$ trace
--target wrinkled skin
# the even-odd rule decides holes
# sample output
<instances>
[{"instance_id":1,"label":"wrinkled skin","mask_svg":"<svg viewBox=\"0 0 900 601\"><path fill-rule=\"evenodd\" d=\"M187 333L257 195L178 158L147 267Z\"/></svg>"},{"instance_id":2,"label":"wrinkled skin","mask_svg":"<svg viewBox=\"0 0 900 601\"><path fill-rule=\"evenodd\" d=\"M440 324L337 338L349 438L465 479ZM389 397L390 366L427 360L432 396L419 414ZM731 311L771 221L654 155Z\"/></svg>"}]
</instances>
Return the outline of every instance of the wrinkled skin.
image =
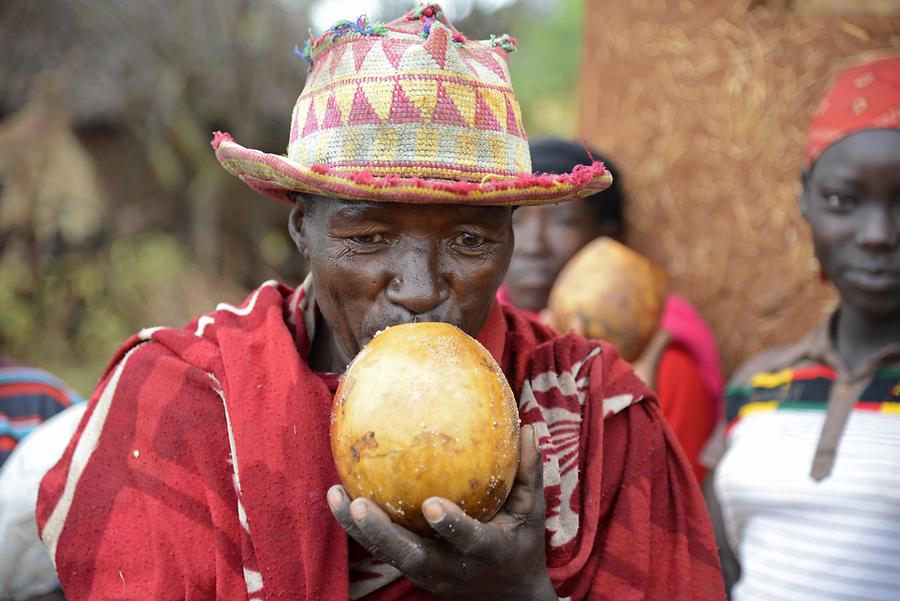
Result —
<instances>
[{"instance_id":1,"label":"wrinkled skin","mask_svg":"<svg viewBox=\"0 0 900 601\"><path fill-rule=\"evenodd\" d=\"M836 340L838 350L851 368L882 348L900 339L900 130L869 130L847 136L825 149L809 172L805 174L801 210L811 229L815 253L823 272L839 291L841 298L841 310L837 325Z\"/></svg>"},{"instance_id":2,"label":"wrinkled skin","mask_svg":"<svg viewBox=\"0 0 900 601\"><path fill-rule=\"evenodd\" d=\"M487 319L497 289L506 272L513 247L510 207L427 206L298 197L290 221L291 236L310 264L316 301L321 313L309 361L315 370L340 372L380 328L416 321L437 321L452 323L475 337ZM378 558L398 568L417 585L449 599L533 600L556 599L546 569L544 530L545 510L540 457L531 427L525 427L520 442L520 463L515 483L504 508L488 523L478 523L447 499L431 498L423 502L423 512L437 535L433 538L421 537L393 523L374 503L362 497L351 501L341 486L330 488L327 499L334 515L348 534Z\"/></svg>"},{"instance_id":3,"label":"wrinkled skin","mask_svg":"<svg viewBox=\"0 0 900 601\"><path fill-rule=\"evenodd\" d=\"M323 317L322 326L317 332L312 360L314 368L340 372L378 331L392 325L417 321L434 321L452 323L474 338L485 323L496 291L508 266L513 242L510 220L511 209L503 207L426 206L394 203L378 203L317 198L299 198L291 215L290 230L298 248L308 260L315 288L316 301Z\"/></svg>"}]
</instances>

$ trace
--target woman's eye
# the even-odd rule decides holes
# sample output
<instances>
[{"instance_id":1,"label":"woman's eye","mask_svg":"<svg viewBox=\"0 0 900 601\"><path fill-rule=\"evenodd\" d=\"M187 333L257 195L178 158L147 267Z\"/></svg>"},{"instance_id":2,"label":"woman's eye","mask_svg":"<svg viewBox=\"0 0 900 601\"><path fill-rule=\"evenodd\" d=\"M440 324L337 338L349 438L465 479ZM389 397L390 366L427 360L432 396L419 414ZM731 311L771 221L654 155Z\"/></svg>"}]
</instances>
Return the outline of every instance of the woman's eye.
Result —
<instances>
[{"instance_id":1,"label":"woman's eye","mask_svg":"<svg viewBox=\"0 0 900 601\"><path fill-rule=\"evenodd\" d=\"M457 236L453 241L455 244L464 248L471 249L477 248L484 244L485 240L483 237L468 233L464 233Z\"/></svg>"},{"instance_id":2,"label":"woman's eye","mask_svg":"<svg viewBox=\"0 0 900 601\"><path fill-rule=\"evenodd\" d=\"M830 209L841 210L851 209L856 203L856 199L851 195L836 193L825 195L825 203Z\"/></svg>"},{"instance_id":3,"label":"woman's eye","mask_svg":"<svg viewBox=\"0 0 900 601\"><path fill-rule=\"evenodd\" d=\"M378 244L384 241L384 234L376 233L374 234L370 234L358 236L354 236L350 239L358 244L367 245Z\"/></svg>"}]
</instances>

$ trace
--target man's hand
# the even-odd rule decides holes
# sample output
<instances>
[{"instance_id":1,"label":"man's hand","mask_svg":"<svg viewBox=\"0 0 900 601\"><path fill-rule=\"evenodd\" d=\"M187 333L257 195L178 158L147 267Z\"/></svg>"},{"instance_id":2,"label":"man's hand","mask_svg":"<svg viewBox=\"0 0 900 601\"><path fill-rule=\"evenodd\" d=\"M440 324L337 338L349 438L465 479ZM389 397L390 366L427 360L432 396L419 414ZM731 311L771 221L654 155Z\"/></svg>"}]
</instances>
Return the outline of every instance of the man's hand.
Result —
<instances>
[{"instance_id":1,"label":"man's hand","mask_svg":"<svg viewBox=\"0 0 900 601\"><path fill-rule=\"evenodd\" d=\"M432 497L423 502L422 510L430 525L439 536L435 538L421 537L391 522L387 515L369 499L357 498L351 502L341 486L334 486L328 492L328 502L336 519L351 536L377 558L397 568L417 585L449 600L532 601L557 600L546 569L545 546L545 501L542 480L542 464L533 427L524 426L520 435L520 461L515 481L505 505L488 523L482 523L468 516L457 506L447 499Z\"/></svg>"}]
</instances>

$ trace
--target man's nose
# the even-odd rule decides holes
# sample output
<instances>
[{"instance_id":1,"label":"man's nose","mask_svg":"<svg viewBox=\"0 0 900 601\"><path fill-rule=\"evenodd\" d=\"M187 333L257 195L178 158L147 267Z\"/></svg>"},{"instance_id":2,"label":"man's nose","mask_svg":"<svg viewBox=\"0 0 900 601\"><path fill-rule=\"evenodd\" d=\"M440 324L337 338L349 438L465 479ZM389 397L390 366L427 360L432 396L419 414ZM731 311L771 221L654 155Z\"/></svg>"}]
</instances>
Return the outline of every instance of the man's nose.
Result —
<instances>
[{"instance_id":1,"label":"man's nose","mask_svg":"<svg viewBox=\"0 0 900 601\"><path fill-rule=\"evenodd\" d=\"M388 285L386 296L389 301L406 309L415 315L424 314L445 302L450 297L450 286L445 274L441 274L439 250L432 241L421 241L407 245L403 252L398 254L391 280Z\"/></svg>"}]
</instances>

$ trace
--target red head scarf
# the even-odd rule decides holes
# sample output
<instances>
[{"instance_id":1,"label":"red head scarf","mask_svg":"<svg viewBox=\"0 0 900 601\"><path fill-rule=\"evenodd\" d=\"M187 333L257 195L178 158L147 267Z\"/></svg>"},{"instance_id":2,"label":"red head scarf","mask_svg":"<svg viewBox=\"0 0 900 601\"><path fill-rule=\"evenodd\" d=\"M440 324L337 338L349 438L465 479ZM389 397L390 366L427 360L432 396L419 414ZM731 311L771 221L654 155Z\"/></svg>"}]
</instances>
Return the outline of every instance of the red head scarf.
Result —
<instances>
[{"instance_id":1,"label":"red head scarf","mask_svg":"<svg viewBox=\"0 0 900 601\"><path fill-rule=\"evenodd\" d=\"M804 167L809 168L824 151L835 142L853 133L869 129L890 128L900 128L900 56L893 56L864 63L847 69L840 73L822 101L812 119L804 156Z\"/></svg>"}]
</instances>

